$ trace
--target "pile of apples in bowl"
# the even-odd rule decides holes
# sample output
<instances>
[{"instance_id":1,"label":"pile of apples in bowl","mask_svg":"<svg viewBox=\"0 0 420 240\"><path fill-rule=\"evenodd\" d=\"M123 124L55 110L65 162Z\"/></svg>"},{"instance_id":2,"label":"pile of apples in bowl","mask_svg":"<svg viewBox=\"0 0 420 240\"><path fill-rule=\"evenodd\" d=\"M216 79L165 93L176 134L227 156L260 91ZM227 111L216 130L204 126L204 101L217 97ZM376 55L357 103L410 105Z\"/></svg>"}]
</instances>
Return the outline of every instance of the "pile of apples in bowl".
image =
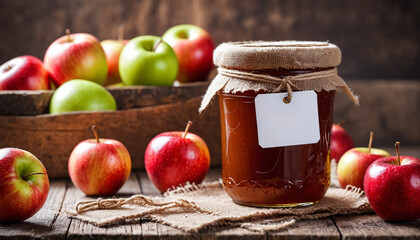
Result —
<instances>
[{"instance_id":1,"label":"pile of apples in bowl","mask_svg":"<svg viewBox=\"0 0 420 240\"><path fill-rule=\"evenodd\" d=\"M65 35L54 41L46 50L43 61L33 56L20 56L8 61L0 66L0 90L48 90L57 88L51 100L49 112L55 114L74 111L116 110L117 106L112 96L104 87L138 86L169 86L198 81L205 81L213 67L212 58L215 45L213 39L207 31L197 26L191 25L178 25L167 30L162 37L148 35L136 37L130 40L124 40L121 33L119 40L105 40L101 42L91 34L85 33L71 33L67 30Z\"/></svg>"},{"instance_id":2,"label":"pile of apples in bowl","mask_svg":"<svg viewBox=\"0 0 420 240\"><path fill-rule=\"evenodd\" d=\"M413 221L420 218L420 159L409 156L400 156L399 149L400 142L395 143L396 156L391 156L386 150L372 148L373 132L370 133L369 143L368 147L359 147L355 148L351 137L341 125L333 125L332 129L331 152L331 158L338 162L337 167L337 176L340 187L345 188L350 185L364 190L367 198L375 213L381 218L387 221Z\"/></svg>"}]
</instances>

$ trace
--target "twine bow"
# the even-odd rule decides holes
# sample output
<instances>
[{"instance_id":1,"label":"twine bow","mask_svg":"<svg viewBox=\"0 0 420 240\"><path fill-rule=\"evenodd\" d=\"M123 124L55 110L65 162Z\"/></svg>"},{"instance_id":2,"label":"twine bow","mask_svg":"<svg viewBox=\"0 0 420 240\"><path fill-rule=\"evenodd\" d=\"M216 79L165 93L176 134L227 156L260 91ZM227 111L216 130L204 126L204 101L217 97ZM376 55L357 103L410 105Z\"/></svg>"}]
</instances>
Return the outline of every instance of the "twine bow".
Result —
<instances>
[{"instance_id":1,"label":"twine bow","mask_svg":"<svg viewBox=\"0 0 420 240\"><path fill-rule=\"evenodd\" d=\"M179 207L183 208L187 210L194 210L198 212L203 213L211 214L211 212L206 211L196 206L196 203L181 199L174 201L168 202L164 202L160 203L152 198L147 197L142 195L135 195L129 198L109 199L105 199L99 198L95 200L80 202L76 205L76 212L79 214L89 211L103 209L116 209L121 207L127 204L132 204L142 206L154 206L159 207L153 212L160 212L164 210Z\"/></svg>"}]
</instances>

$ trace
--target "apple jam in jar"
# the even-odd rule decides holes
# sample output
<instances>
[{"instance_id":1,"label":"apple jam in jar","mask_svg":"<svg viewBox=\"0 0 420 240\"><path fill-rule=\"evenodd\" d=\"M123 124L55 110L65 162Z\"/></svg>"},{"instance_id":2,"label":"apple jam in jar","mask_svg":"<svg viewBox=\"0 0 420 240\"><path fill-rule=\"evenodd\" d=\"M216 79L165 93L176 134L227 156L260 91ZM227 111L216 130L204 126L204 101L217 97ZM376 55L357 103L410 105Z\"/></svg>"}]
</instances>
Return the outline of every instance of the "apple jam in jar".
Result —
<instances>
[{"instance_id":1,"label":"apple jam in jar","mask_svg":"<svg viewBox=\"0 0 420 240\"><path fill-rule=\"evenodd\" d=\"M257 125L255 115L255 96L262 92L247 91L243 93L228 93L218 92L219 100L222 135L222 179L224 188L228 195L237 203L246 205L275 207L282 206L308 205L318 201L325 195L330 183L330 149L333 103L335 91L322 91L317 93L320 129L320 140L316 143L282 147L262 148L258 143Z\"/></svg>"},{"instance_id":2,"label":"apple jam in jar","mask_svg":"<svg viewBox=\"0 0 420 240\"><path fill-rule=\"evenodd\" d=\"M234 202L244 205L263 207L285 207L310 205L317 202L325 195L330 183L330 146L334 96L337 89L346 93L358 104L357 100L344 82L337 74L336 66L341 62L341 53L338 47L332 44L323 42L300 42L294 41L266 42L259 41L255 42L234 42L219 44L214 53L214 62L218 69L218 74L212 82L203 99L200 112L206 107L216 93L218 94L220 113L222 144L222 180L224 189ZM308 142L287 143L289 139L294 139L298 136L287 135L287 124L274 122L273 128L266 128L287 142L269 146L262 144L261 138L267 135L260 134L261 126L257 119L261 119L261 115L256 109L256 97L275 94L284 96L283 101L263 102L271 107L277 108L280 104L296 107L298 97L308 92L312 95L309 104L299 108L297 116L302 112L314 112L311 118L315 119L309 127L301 127L307 131L316 134L316 138ZM281 107L275 118L268 113L271 119L276 120L283 117L283 109L291 109ZM299 130L302 125L294 124L298 134L305 138L307 134ZM287 110L284 114L293 119L295 112Z\"/></svg>"}]
</instances>

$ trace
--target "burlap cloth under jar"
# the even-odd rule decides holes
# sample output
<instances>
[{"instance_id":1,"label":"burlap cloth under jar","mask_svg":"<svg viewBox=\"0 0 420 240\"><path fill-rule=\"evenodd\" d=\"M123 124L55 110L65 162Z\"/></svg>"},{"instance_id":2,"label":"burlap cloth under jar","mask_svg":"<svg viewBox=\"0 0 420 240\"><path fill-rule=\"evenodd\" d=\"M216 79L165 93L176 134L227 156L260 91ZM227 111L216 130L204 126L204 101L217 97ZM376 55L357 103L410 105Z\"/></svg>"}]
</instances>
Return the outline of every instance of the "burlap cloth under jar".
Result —
<instances>
[{"instance_id":1,"label":"burlap cloth under jar","mask_svg":"<svg viewBox=\"0 0 420 240\"><path fill-rule=\"evenodd\" d=\"M135 223L140 218L144 218L180 229L189 232L195 232L223 226L241 227L253 231L276 231L287 227L302 219L317 219L337 215L349 215L373 212L364 193L359 189L348 186L347 190L338 188L338 183L335 175L336 164L332 162L332 171L331 186L320 202L311 206L294 208L258 208L239 205L234 203L224 191L220 182L207 183L202 185L189 185L167 192L163 197L151 197L143 195L135 195L129 198L118 198L100 199L78 203L66 210L69 217L74 218L102 227L118 224Z\"/></svg>"},{"instance_id":2,"label":"burlap cloth under jar","mask_svg":"<svg viewBox=\"0 0 420 240\"><path fill-rule=\"evenodd\" d=\"M348 95L357 106L359 104L358 97L354 95L347 85L338 75L336 67L341 63L341 51L336 45L326 42L300 41L280 41L276 42L254 41L248 42L233 42L223 43L215 49L213 57L214 63L218 68L218 74L212 82L203 98L199 111L202 112L208 105L217 92L220 90L227 93L243 92L248 90L272 92L288 91L291 97L294 90L314 90L318 92L322 90L330 91L335 90L339 90ZM278 69L280 68L290 70L317 69L318 71L281 78L275 77L267 74L255 73L259 70Z\"/></svg>"}]
</instances>

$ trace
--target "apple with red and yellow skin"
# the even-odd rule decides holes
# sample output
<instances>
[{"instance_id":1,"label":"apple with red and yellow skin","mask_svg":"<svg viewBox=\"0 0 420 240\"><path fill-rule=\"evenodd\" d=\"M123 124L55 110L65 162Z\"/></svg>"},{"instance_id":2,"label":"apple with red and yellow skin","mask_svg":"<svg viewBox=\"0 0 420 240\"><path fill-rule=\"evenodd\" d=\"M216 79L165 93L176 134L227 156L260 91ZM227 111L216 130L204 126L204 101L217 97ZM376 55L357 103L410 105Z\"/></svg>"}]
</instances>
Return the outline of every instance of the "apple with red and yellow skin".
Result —
<instances>
[{"instance_id":1,"label":"apple with red and yellow skin","mask_svg":"<svg viewBox=\"0 0 420 240\"><path fill-rule=\"evenodd\" d=\"M351 137L343 127L338 124L333 124L331 134L331 159L335 159L336 162L338 162L344 153L349 150L353 148L354 148L354 143Z\"/></svg>"},{"instance_id":2,"label":"apple with red and yellow skin","mask_svg":"<svg viewBox=\"0 0 420 240\"><path fill-rule=\"evenodd\" d=\"M34 155L27 151L15 148L4 148L0 150L0 222L13 222L22 221L31 217L41 209L47 199L49 190L49 180L46 170L41 161L38 160Z\"/></svg>"},{"instance_id":3,"label":"apple with red and yellow skin","mask_svg":"<svg viewBox=\"0 0 420 240\"><path fill-rule=\"evenodd\" d=\"M171 45L174 50L178 60L179 69L176 79L178 82L183 83L198 81L206 81L209 74L213 66L213 51L215 47L214 41L207 31L197 26L185 24L186 25L181 25L175 26L167 30L162 37L164 41Z\"/></svg>"},{"instance_id":4,"label":"apple with red and yellow skin","mask_svg":"<svg viewBox=\"0 0 420 240\"><path fill-rule=\"evenodd\" d=\"M363 189L363 181L365 173L369 166L377 159L390 156L390 154L386 151L381 149L371 148L370 153L368 148L359 147L361 148L354 148L347 151L341 158L338 163L337 168L337 177L341 188L346 188L347 185L351 185Z\"/></svg>"},{"instance_id":5,"label":"apple with red and yellow skin","mask_svg":"<svg viewBox=\"0 0 420 240\"><path fill-rule=\"evenodd\" d=\"M208 148L204 140L197 135L187 132L191 123L189 123L185 132L177 131L161 133L153 138L147 146L145 154L145 166L148 176L157 189L161 192L165 192L169 189L183 185L188 182L197 184L201 183L207 174L210 163L210 157Z\"/></svg>"},{"instance_id":6,"label":"apple with red and yellow skin","mask_svg":"<svg viewBox=\"0 0 420 240\"><path fill-rule=\"evenodd\" d=\"M368 200L376 214L385 221L414 221L420 218L420 159L408 156L401 156L398 161L398 156L393 156L379 159L372 163L367 170L364 179L364 190Z\"/></svg>"},{"instance_id":7,"label":"apple with red and yellow skin","mask_svg":"<svg viewBox=\"0 0 420 240\"><path fill-rule=\"evenodd\" d=\"M100 42L101 45L105 53L108 67L108 70L107 77L103 85L107 86L121 82L121 79L119 71L119 60L121 53L122 50L128 41L129 40L115 40L110 39L106 40Z\"/></svg>"},{"instance_id":8,"label":"apple with red and yellow skin","mask_svg":"<svg viewBox=\"0 0 420 240\"><path fill-rule=\"evenodd\" d=\"M114 195L123 185L129 177L131 170L131 159L128 151L122 143L113 139L106 139L98 138L94 127L91 127L95 134L95 139L88 139L81 142L74 148L69 158L68 167L70 177L75 186L87 195L90 196L95 196Z\"/></svg>"},{"instance_id":9,"label":"apple with red and yellow skin","mask_svg":"<svg viewBox=\"0 0 420 240\"><path fill-rule=\"evenodd\" d=\"M44 63L45 67L52 78L53 83L58 87L69 80L76 79L83 79L95 82L101 85L103 85L108 72L108 68L105 53L98 40L90 34L84 33L77 33L71 34L68 30L66 35L61 37L54 41L48 48L44 57Z\"/></svg>"},{"instance_id":10,"label":"apple with red and yellow skin","mask_svg":"<svg viewBox=\"0 0 420 240\"><path fill-rule=\"evenodd\" d=\"M29 55L21 56L12 59L0 66L0 90L50 90L50 78L48 73L44 66L43 62L37 58Z\"/></svg>"}]
</instances>

